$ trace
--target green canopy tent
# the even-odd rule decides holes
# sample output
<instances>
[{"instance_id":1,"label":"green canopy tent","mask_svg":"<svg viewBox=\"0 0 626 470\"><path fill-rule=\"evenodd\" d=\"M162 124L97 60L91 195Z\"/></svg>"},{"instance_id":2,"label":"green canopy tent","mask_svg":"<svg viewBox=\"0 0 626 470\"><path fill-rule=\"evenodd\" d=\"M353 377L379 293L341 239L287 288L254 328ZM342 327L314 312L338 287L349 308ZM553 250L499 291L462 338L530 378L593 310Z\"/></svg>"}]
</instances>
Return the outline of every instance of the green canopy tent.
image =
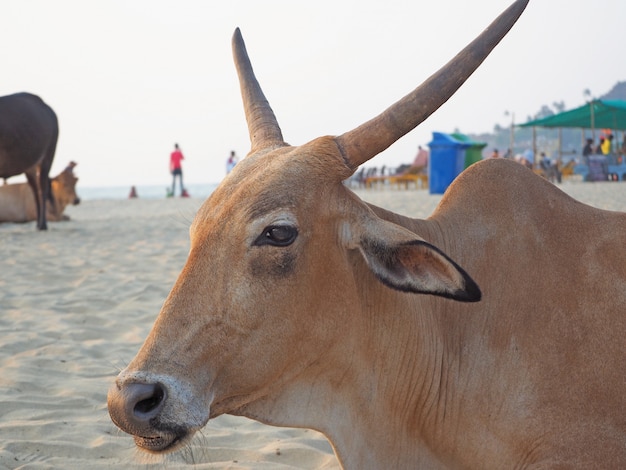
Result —
<instances>
[{"instance_id":1,"label":"green canopy tent","mask_svg":"<svg viewBox=\"0 0 626 470\"><path fill-rule=\"evenodd\" d=\"M622 100L593 100L593 101L574 109L543 118L529 121L523 124L517 125L520 127L533 127L533 153L536 154L535 131L535 127L554 128L579 128L583 130L581 137L581 146L584 145L585 138L584 133L584 129L591 129L593 138L595 138L595 129L606 129L626 131L626 101ZM560 129L559 132L559 161L562 156Z\"/></svg>"},{"instance_id":2,"label":"green canopy tent","mask_svg":"<svg viewBox=\"0 0 626 470\"><path fill-rule=\"evenodd\" d=\"M522 127L572 128L626 130L626 101L620 100L595 100L580 107L544 118L530 121L520 125Z\"/></svg>"}]
</instances>

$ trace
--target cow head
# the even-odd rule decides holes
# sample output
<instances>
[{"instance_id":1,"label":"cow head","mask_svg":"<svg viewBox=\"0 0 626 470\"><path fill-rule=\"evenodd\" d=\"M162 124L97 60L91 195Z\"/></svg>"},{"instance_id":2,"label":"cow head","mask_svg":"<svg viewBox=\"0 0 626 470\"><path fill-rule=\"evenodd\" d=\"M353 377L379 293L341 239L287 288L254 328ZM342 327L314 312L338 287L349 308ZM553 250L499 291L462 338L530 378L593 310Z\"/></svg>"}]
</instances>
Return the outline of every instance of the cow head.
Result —
<instances>
[{"instance_id":1,"label":"cow head","mask_svg":"<svg viewBox=\"0 0 626 470\"><path fill-rule=\"evenodd\" d=\"M68 205L77 205L81 202L76 192L76 186L78 179L70 169L66 169L51 180L52 194L55 200L55 203L60 210L60 212Z\"/></svg>"},{"instance_id":2,"label":"cow head","mask_svg":"<svg viewBox=\"0 0 626 470\"><path fill-rule=\"evenodd\" d=\"M297 399L303 392L343 381L350 368L345 364L359 347L359 336L377 321L372 306L393 291L438 295L462 301L479 301L481 292L469 276L445 254L407 229L380 219L341 183L361 165L415 127L450 97L508 31L525 7L526 1L518 0L469 46L422 85L374 119L338 137L322 137L299 147L288 146L254 75L239 30L234 33L233 46L252 146L250 154L229 174L199 210L190 229L191 249L185 266L166 301L153 328L137 356L119 376L107 396L111 418L121 429L133 435L139 448L154 452L173 449L214 417L225 413L245 415L271 424L316 427L311 408Z\"/></svg>"}]
</instances>

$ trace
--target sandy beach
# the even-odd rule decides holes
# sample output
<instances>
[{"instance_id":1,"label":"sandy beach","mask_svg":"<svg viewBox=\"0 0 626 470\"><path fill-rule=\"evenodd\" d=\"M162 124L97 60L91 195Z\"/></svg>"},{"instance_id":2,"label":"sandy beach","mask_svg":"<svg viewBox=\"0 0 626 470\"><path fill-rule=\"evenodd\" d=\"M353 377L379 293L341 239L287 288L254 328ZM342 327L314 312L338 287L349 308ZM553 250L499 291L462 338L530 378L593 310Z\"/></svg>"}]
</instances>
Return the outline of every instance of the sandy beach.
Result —
<instances>
[{"instance_id":1,"label":"sandy beach","mask_svg":"<svg viewBox=\"0 0 626 470\"><path fill-rule=\"evenodd\" d=\"M165 468L232 469L335 469L339 467L327 440L315 431L269 427L243 418L224 416L210 422L186 450L163 458L146 457L136 451L131 437L118 430L109 419L106 407L106 393L115 376L135 354L145 338L186 259L189 248L188 228L202 199L185 199L84 201L81 205L67 208L70 222L51 223L48 233L37 232L33 224L0 224L0 469L161 469ZM421 190L387 189L357 190L362 199L405 215L427 218L442 197ZM626 211L626 184L566 182L559 187L575 198L603 209Z\"/></svg>"}]
</instances>

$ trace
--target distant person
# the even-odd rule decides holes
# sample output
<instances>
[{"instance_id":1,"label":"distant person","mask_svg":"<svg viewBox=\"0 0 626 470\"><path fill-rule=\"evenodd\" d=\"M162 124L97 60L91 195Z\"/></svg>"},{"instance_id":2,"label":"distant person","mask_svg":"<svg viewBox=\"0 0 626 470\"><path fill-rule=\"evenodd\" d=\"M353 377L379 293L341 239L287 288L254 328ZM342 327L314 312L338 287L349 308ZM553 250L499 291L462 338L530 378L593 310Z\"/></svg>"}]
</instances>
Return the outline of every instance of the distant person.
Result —
<instances>
[{"instance_id":1,"label":"distant person","mask_svg":"<svg viewBox=\"0 0 626 470\"><path fill-rule=\"evenodd\" d=\"M500 158L500 155L498 149L496 149L498 148L494 149L491 155L491 158Z\"/></svg>"},{"instance_id":2,"label":"distant person","mask_svg":"<svg viewBox=\"0 0 626 470\"><path fill-rule=\"evenodd\" d=\"M594 151L593 140L592 138L587 138L586 141L584 148L583 146L582 155L585 163L586 163L589 156L593 154Z\"/></svg>"},{"instance_id":3,"label":"distant person","mask_svg":"<svg viewBox=\"0 0 626 470\"><path fill-rule=\"evenodd\" d=\"M601 145L601 150L603 155L610 155L612 152L612 146L613 136L612 134L608 134Z\"/></svg>"},{"instance_id":4,"label":"distant person","mask_svg":"<svg viewBox=\"0 0 626 470\"><path fill-rule=\"evenodd\" d=\"M528 168L531 168L531 165L529 165L529 162L524 158L522 154L516 154L513 158L514 161Z\"/></svg>"},{"instance_id":5,"label":"distant person","mask_svg":"<svg viewBox=\"0 0 626 470\"><path fill-rule=\"evenodd\" d=\"M539 165L543 173L546 178L552 181L551 175L552 163L551 159L543 152L540 153Z\"/></svg>"},{"instance_id":6,"label":"distant person","mask_svg":"<svg viewBox=\"0 0 626 470\"><path fill-rule=\"evenodd\" d=\"M226 168L227 174L230 173L238 162L238 158L234 150L230 152L230 156L227 160Z\"/></svg>"},{"instance_id":7,"label":"distant person","mask_svg":"<svg viewBox=\"0 0 626 470\"><path fill-rule=\"evenodd\" d=\"M534 151L531 149L526 149L522 154L524 159L530 164L530 168L534 167L535 158Z\"/></svg>"},{"instance_id":8,"label":"distant person","mask_svg":"<svg viewBox=\"0 0 626 470\"><path fill-rule=\"evenodd\" d=\"M557 162L553 161L543 152L541 152L540 157L539 163L544 175L544 177L554 184L556 182L561 183L561 174L559 170Z\"/></svg>"},{"instance_id":9,"label":"distant person","mask_svg":"<svg viewBox=\"0 0 626 470\"><path fill-rule=\"evenodd\" d=\"M182 161L184 157L177 143L174 146L174 150L170 156L170 171L173 177L171 193L172 197L175 195L175 186L177 175L180 183L181 196L184 190L183 180L182 165Z\"/></svg>"},{"instance_id":10,"label":"distant person","mask_svg":"<svg viewBox=\"0 0 626 470\"><path fill-rule=\"evenodd\" d=\"M418 146L418 151L414 160L412 166L417 167L426 167L428 164L429 154L430 153L421 146Z\"/></svg>"},{"instance_id":11,"label":"distant person","mask_svg":"<svg viewBox=\"0 0 626 470\"><path fill-rule=\"evenodd\" d=\"M133 186L135 185L131 186L130 192L128 197L130 198L128 199L138 198L138 194L135 186Z\"/></svg>"},{"instance_id":12,"label":"distant person","mask_svg":"<svg viewBox=\"0 0 626 470\"><path fill-rule=\"evenodd\" d=\"M594 150L594 154L601 155L603 154L602 149L605 139L604 135L600 135L599 139L599 143L597 146Z\"/></svg>"}]
</instances>

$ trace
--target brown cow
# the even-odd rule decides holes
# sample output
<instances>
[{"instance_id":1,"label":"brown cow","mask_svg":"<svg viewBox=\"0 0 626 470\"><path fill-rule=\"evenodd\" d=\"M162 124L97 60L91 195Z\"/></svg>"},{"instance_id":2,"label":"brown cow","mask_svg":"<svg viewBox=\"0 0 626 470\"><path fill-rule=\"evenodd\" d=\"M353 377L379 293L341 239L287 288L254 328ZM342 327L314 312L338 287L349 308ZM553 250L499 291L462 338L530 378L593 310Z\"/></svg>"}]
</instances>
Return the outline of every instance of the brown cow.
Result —
<instances>
[{"instance_id":1,"label":"brown cow","mask_svg":"<svg viewBox=\"0 0 626 470\"><path fill-rule=\"evenodd\" d=\"M13 222L17 223L28 222L37 220L37 210L33 193L27 182L0 186L0 222ZM77 195L75 189L78 178L73 174L72 170L68 168L51 180L51 191L54 202L47 201L46 206L47 221L58 221L69 220L69 216L63 213L68 204L76 205L80 203L80 199Z\"/></svg>"},{"instance_id":2,"label":"brown cow","mask_svg":"<svg viewBox=\"0 0 626 470\"><path fill-rule=\"evenodd\" d=\"M626 316L622 314L626 299L626 215L595 209L577 202L524 167L510 161L492 160L473 165L452 184L432 217L416 221L364 203L342 184L357 168L417 125L450 96L513 24L527 2L518 0L480 37L428 81L374 119L339 137L322 137L300 147L289 147L253 74L239 32L234 37L234 47L253 149L200 208L192 225L190 256L143 347L109 390L109 412L116 425L134 436L138 447L157 453L177 448L212 418L226 413L246 416L271 425L315 428L327 436L345 469L417 468L623 468L626 463Z\"/></svg>"}]
</instances>

